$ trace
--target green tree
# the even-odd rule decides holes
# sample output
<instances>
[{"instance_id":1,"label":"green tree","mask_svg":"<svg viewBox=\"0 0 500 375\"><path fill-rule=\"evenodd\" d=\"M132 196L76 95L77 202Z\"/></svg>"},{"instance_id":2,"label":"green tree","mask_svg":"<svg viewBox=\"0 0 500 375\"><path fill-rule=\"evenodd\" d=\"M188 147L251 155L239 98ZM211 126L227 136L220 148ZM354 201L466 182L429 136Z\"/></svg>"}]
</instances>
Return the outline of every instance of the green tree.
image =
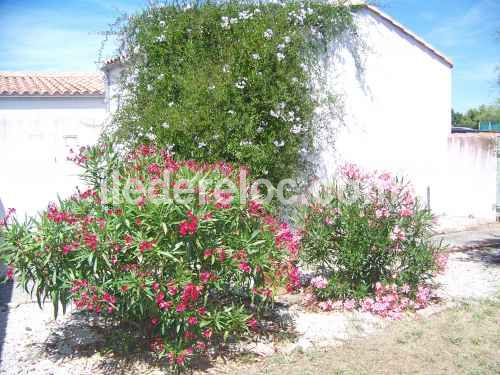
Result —
<instances>
[{"instance_id":1,"label":"green tree","mask_svg":"<svg viewBox=\"0 0 500 375\"><path fill-rule=\"evenodd\" d=\"M500 98L494 104L490 105L480 105L479 107L470 109L464 114L452 110L452 126L461 126L470 127L476 129L479 127L479 122L500 122Z\"/></svg>"}]
</instances>

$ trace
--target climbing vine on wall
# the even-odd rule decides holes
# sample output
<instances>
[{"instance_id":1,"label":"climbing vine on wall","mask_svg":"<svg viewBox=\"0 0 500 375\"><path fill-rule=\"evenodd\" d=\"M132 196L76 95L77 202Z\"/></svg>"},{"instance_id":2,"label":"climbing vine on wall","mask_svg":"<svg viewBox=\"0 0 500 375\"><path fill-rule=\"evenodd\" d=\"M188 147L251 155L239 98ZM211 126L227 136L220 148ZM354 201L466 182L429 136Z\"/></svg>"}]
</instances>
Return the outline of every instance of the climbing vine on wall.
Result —
<instances>
[{"instance_id":1,"label":"climbing vine on wall","mask_svg":"<svg viewBox=\"0 0 500 375\"><path fill-rule=\"evenodd\" d=\"M330 95L314 95L314 82L318 58L336 38L354 30L351 8L341 3L331 4L307 1L293 1L266 3L231 1L222 3L204 2L150 7L129 19L121 30L122 44L119 52L124 62L123 84L126 97L114 120L113 133L121 141L132 145L150 140L182 157L208 161L223 160L246 164L256 176L269 177L273 183L284 177L292 177L308 163L306 155L314 152L314 138L322 124L315 120L315 111L323 100L332 101Z\"/></svg>"}]
</instances>

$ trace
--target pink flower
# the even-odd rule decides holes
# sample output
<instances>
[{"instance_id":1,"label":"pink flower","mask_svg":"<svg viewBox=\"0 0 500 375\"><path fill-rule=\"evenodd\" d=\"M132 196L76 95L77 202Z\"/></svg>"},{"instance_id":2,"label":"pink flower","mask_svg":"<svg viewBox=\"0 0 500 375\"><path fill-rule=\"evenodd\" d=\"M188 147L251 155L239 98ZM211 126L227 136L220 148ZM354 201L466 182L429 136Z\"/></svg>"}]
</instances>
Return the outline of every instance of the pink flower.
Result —
<instances>
[{"instance_id":1,"label":"pink flower","mask_svg":"<svg viewBox=\"0 0 500 375\"><path fill-rule=\"evenodd\" d=\"M199 315L203 316L204 315L206 314L206 309L203 305L202 307L199 307L197 311Z\"/></svg>"},{"instance_id":2,"label":"pink flower","mask_svg":"<svg viewBox=\"0 0 500 375\"><path fill-rule=\"evenodd\" d=\"M10 265L7 267L6 274L7 279L12 280L13 280L14 276L14 267Z\"/></svg>"},{"instance_id":3,"label":"pink flower","mask_svg":"<svg viewBox=\"0 0 500 375\"><path fill-rule=\"evenodd\" d=\"M183 303L182 303L178 305L177 304L176 311L176 312L180 313L184 312L187 308L187 305Z\"/></svg>"},{"instance_id":4,"label":"pink flower","mask_svg":"<svg viewBox=\"0 0 500 375\"><path fill-rule=\"evenodd\" d=\"M448 255L446 254L439 254L436 258L435 262L439 273L443 273L446 269L448 260Z\"/></svg>"},{"instance_id":5,"label":"pink flower","mask_svg":"<svg viewBox=\"0 0 500 375\"><path fill-rule=\"evenodd\" d=\"M348 299L350 300L345 300L343 303L343 307L347 310L353 310L356 304L356 301L352 299Z\"/></svg>"},{"instance_id":6,"label":"pink flower","mask_svg":"<svg viewBox=\"0 0 500 375\"><path fill-rule=\"evenodd\" d=\"M325 219L325 224L330 225L334 224L334 220L332 218L328 217L326 218Z\"/></svg>"},{"instance_id":7,"label":"pink flower","mask_svg":"<svg viewBox=\"0 0 500 375\"><path fill-rule=\"evenodd\" d=\"M407 208L402 208L399 212L400 217L411 217L413 215L413 211L411 209Z\"/></svg>"},{"instance_id":8,"label":"pink flower","mask_svg":"<svg viewBox=\"0 0 500 375\"><path fill-rule=\"evenodd\" d=\"M139 249L141 253L144 253L144 251L149 250L151 250L154 244L154 241L141 241L139 245Z\"/></svg>"},{"instance_id":9,"label":"pink flower","mask_svg":"<svg viewBox=\"0 0 500 375\"><path fill-rule=\"evenodd\" d=\"M124 240L127 245L128 245L132 244L134 240L132 236L128 234L127 234L124 236Z\"/></svg>"},{"instance_id":10,"label":"pink flower","mask_svg":"<svg viewBox=\"0 0 500 375\"><path fill-rule=\"evenodd\" d=\"M185 354L181 353L177 356L177 357L175 361L176 361L177 364L183 366L185 364L185 360L186 358Z\"/></svg>"},{"instance_id":11,"label":"pink flower","mask_svg":"<svg viewBox=\"0 0 500 375\"><path fill-rule=\"evenodd\" d=\"M115 304L117 300L115 296L111 295L108 293L104 293L103 298L103 300L109 303Z\"/></svg>"},{"instance_id":12,"label":"pink flower","mask_svg":"<svg viewBox=\"0 0 500 375\"><path fill-rule=\"evenodd\" d=\"M249 263L244 262L240 262L239 265L239 269L246 273L250 273L251 271L251 267L247 264Z\"/></svg>"},{"instance_id":13,"label":"pink flower","mask_svg":"<svg viewBox=\"0 0 500 375\"><path fill-rule=\"evenodd\" d=\"M341 166L341 171L342 175L352 180L357 180L361 178L361 173L359 168L354 164L345 164L342 168Z\"/></svg>"},{"instance_id":14,"label":"pink flower","mask_svg":"<svg viewBox=\"0 0 500 375\"><path fill-rule=\"evenodd\" d=\"M70 245L64 245L63 248L63 254L66 255L70 252L72 251L72 246Z\"/></svg>"},{"instance_id":15,"label":"pink flower","mask_svg":"<svg viewBox=\"0 0 500 375\"><path fill-rule=\"evenodd\" d=\"M324 311L331 311L331 301L321 301L323 302L319 302L318 305L319 308Z\"/></svg>"},{"instance_id":16,"label":"pink flower","mask_svg":"<svg viewBox=\"0 0 500 375\"><path fill-rule=\"evenodd\" d=\"M258 215L262 214L263 210L262 206L259 202L252 200L250 200L248 204L248 210L251 215Z\"/></svg>"},{"instance_id":17,"label":"pink flower","mask_svg":"<svg viewBox=\"0 0 500 375\"><path fill-rule=\"evenodd\" d=\"M198 322L197 318L193 316L192 316L190 317L189 317L187 321L190 326L193 326L197 324Z\"/></svg>"},{"instance_id":18,"label":"pink flower","mask_svg":"<svg viewBox=\"0 0 500 375\"><path fill-rule=\"evenodd\" d=\"M94 251L98 248L97 247L98 240L96 235L92 233L88 233L84 235L84 241L87 247L88 247L93 251Z\"/></svg>"},{"instance_id":19,"label":"pink flower","mask_svg":"<svg viewBox=\"0 0 500 375\"><path fill-rule=\"evenodd\" d=\"M202 334L205 338L209 339L211 338L213 333L212 329L208 328L209 329L205 329L202 333Z\"/></svg>"},{"instance_id":20,"label":"pink flower","mask_svg":"<svg viewBox=\"0 0 500 375\"><path fill-rule=\"evenodd\" d=\"M161 169L159 165L155 163L151 163L147 168L148 173L152 175L160 175L161 173Z\"/></svg>"},{"instance_id":21,"label":"pink flower","mask_svg":"<svg viewBox=\"0 0 500 375\"><path fill-rule=\"evenodd\" d=\"M421 306L419 307L424 307L427 305L430 295L430 289L426 287L422 286L418 286L417 291L416 298L416 302Z\"/></svg>"},{"instance_id":22,"label":"pink flower","mask_svg":"<svg viewBox=\"0 0 500 375\"><path fill-rule=\"evenodd\" d=\"M201 282L203 283L207 283L210 279L211 277L211 273L209 272L201 272L199 277Z\"/></svg>"},{"instance_id":23,"label":"pink flower","mask_svg":"<svg viewBox=\"0 0 500 375\"><path fill-rule=\"evenodd\" d=\"M255 330L256 330L258 325L258 321L255 319L253 318L247 321L247 325L250 329Z\"/></svg>"},{"instance_id":24,"label":"pink flower","mask_svg":"<svg viewBox=\"0 0 500 375\"><path fill-rule=\"evenodd\" d=\"M410 286L408 284L404 284L401 288L401 292L405 294L409 293L410 289Z\"/></svg>"},{"instance_id":25,"label":"pink flower","mask_svg":"<svg viewBox=\"0 0 500 375\"><path fill-rule=\"evenodd\" d=\"M393 230L390 236L391 240L396 241L402 241L406 239L406 236L404 231L397 225L396 225Z\"/></svg>"},{"instance_id":26,"label":"pink flower","mask_svg":"<svg viewBox=\"0 0 500 375\"><path fill-rule=\"evenodd\" d=\"M176 295L178 291L177 287L173 284L169 283L171 284L168 284L167 288L168 290L168 294L172 296L174 296Z\"/></svg>"},{"instance_id":27,"label":"pink flower","mask_svg":"<svg viewBox=\"0 0 500 375\"><path fill-rule=\"evenodd\" d=\"M377 219L384 218L388 218L389 216L389 211L388 209L384 207L385 208L380 208L376 210L375 214Z\"/></svg>"},{"instance_id":28,"label":"pink flower","mask_svg":"<svg viewBox=\"0 0 500 375\"><path fill-rule=\"evenodd\" d=\"M300 274L299 268L292 264L289 264L288 275L288 282L286 287L288 292L290 292L297 289L301 287Z\"/></svg>"},{"instance_id":29,"label":"pink flower","mask_svg":"<svg viewBox=\"0 0 500 375\"><path fill-rule=\"evenodd\" d=\"M374 303L374 301L372 298L366 297L362 302L362 309L367 312L371 311Z\"/></svg>"},{"instance_id":30,"label":"pink flower","mask_svg":"<svg viewBox=\"0 0 500 375\"><path fill-rule=\"evenodd\" d=\"M170 309L173 305L173 302L171 301L160 301L158 305L161 310L166 310Z\"/></svg>"},{"instance_id":31,"label":"pink flower","mask_svg":"<svg viewBox=\"0 0 500 375\"><path fill-rule=\"evenodd\" d=\"M199 298L202 288L191 283L188 283L184 288L183 293L181 299L183 303L183 304L187 304L190 302L194 302Z\"/></svg>"},{"instance_id":32,"label":"pink flower","mask_svg":"<svg viewBox=\"0 0 500 375\"><path fill-rule=\"evenodd\" d=\"M196 233L198 228L198 219L193 215L191 211L187 212L188 220L181 222L180 226L179 227L179 232L181 236L192 235Z\"/></svg>"},{"instance_id":33,"label":"pink flower","mask_svg":"<svg viewBox=\"0 0 500 375\"><path fill-rule=\"evenodd\" d=\"M319 289L324 289L327 287L328 283L328 282L324 277L320 276L315 276L311 281L311 285L316 288Z\"/></svg>"},{"instance_id":34,"label":"pink flower","mask_svg":"<svg viewBox=\"0 0 500 375\"><path fill-rule=\"evenodd\" d=\"M153 326L155 326L159 323L159 319L155 317L152 317L150 321Z\"/></svg>"}]
</instances>

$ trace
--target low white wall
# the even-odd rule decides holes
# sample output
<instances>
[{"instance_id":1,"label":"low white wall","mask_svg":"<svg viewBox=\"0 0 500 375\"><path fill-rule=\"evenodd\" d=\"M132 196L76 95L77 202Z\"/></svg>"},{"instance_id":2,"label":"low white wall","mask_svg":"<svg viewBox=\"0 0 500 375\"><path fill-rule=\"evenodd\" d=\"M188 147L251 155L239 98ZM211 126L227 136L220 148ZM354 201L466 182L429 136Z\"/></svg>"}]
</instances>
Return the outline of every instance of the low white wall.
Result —
<instances>
[{"instance_id":1,"label":"low white wall","mask_svg":"<svg viewBox=\"0 0 500 375\"><path fill-rule=\"evenodd\" d=\"M79 169L66 159L71 148L76 150L82 145L94 143L100 134L106 114L103 97L90 98L60 98L48 97L44 98L24 97L13 98L3 97L0 101L0 197L5 207L16 208L19 217L35 214L39 210L46 208L49 201L55 201L58 195L67 196L79 182L77 175Z\"/></svg>"},{"instance_id":2,"label":"low white wall","mask_svg":"<svg viewBox=\"0 0 500 375\"><path fill-rule=\"evenodd\" d=\"M467 217L494 221L496 213L497 164L496 153L496 134L452 134L448 139L448 144L446 156L442 161L438 160L433 164L429 166L429 170L434 172L434 180L431 186L431 206L435 213L450 216Z\"/></svg>"}]
</instances>

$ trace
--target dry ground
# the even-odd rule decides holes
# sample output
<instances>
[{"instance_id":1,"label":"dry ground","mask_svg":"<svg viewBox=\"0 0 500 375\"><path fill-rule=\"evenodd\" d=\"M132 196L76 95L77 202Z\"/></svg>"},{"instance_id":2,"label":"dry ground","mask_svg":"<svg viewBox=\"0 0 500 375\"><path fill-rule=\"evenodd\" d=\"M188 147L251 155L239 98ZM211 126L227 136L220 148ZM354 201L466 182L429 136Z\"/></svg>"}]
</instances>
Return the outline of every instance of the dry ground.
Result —
<instances>
[{"instance_id":1,"label":"dry ground","mask_svg":"<svg viewBox=\"0 0 500 375\"><path fill-rule=\"evenodd\" d=\"M464 304L459 307L444 311L428 319L419 318L398 322L389 326L384 332L368 338L353 340L339 347L302 353L294 353L290 355L277 355L258 361L250 359L231 365L221 366L211 369L210 373L225 374L245 373L245 375L258 374L294 375L319 374L472 374L500 374L500 299Z\"/></svg>"}]
</instances>

